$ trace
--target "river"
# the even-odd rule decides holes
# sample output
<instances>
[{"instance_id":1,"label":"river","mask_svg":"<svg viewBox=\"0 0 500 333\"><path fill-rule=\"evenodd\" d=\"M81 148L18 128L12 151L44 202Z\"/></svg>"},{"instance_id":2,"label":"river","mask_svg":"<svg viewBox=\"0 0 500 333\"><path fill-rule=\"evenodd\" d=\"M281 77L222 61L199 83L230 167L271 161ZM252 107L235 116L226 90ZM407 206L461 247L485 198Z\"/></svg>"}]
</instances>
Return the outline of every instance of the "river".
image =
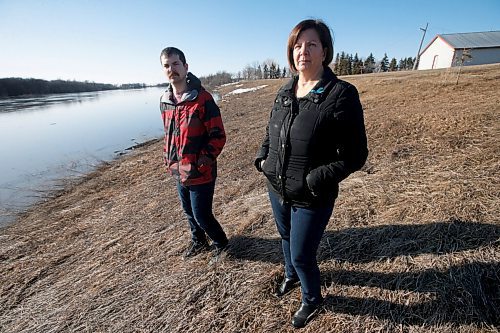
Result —
<instances>
[{"instance_id":1,"label":"river","mask_svg":"<svg viewBox=\"0 0 500 333\"><path fill-rule=\"evenodd\" d=\"M102 161L109 161L132 146L161 136L163 131L159 107L159 98L164 88L148 88L133 90L120 90L86 93L50 95L39 97L0 99L0 227L13 222L16 213L21 212L51 191L64 179L80 175L91 170Z\"/></svg>"}]
</instances>

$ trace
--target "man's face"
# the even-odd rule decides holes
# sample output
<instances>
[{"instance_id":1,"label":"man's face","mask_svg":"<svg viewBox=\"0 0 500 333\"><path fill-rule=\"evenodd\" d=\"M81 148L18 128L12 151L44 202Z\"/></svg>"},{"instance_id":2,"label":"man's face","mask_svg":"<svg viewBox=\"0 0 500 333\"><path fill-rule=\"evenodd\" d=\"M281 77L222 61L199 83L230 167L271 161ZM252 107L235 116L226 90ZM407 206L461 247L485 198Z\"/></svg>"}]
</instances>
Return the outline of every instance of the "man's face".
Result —
<instances>
[{"instance_id":1,"label":"man's face","mask_svg":"<svg viewBox=\"0 0 500 333\"><path fill-rule=\"evenodd\" d=\"M161 63L165 74L169 82L172 83L182 82L186 77L188 70L188 64L183 64L181 60L179 59L179 55L173 54L167 57L161 55Z\"/></svg>"}]
</instances>

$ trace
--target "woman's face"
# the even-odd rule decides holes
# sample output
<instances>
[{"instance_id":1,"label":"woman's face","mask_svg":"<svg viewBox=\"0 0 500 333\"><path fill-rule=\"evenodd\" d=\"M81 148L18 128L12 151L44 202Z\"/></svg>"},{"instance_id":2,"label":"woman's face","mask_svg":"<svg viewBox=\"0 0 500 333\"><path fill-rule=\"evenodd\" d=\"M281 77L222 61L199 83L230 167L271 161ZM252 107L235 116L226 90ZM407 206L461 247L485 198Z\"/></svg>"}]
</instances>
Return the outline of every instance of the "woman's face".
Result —
<instances>
[{"instance_id":1,"label":"woman's face","mask_svg":"<svg viewBox=\"0 0 500 333\"><path fill-rule=\"evenodd\" d=\"M305 73L309 72L314 73L320 70L325 57L325 53L318 34L315 29L307 29L300 33L293 49L293 58L295 67L299 73Z\"/></svg>"}]
</instances>

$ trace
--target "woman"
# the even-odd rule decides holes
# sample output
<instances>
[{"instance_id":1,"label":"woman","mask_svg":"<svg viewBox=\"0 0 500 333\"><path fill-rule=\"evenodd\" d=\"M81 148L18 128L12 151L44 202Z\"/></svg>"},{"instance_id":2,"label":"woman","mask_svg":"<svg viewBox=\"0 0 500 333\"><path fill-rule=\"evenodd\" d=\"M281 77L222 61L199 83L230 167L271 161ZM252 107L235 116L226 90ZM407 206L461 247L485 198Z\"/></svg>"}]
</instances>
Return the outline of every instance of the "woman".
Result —
<instances>
[{"instance_id":1,"label":"woman","mask_svg":"<svg viewBox=\"0 0 500 333\"><path fill-rule=\"evenodd\" d=\"M304 20L294 27L289 36L287 56L290 68L296 75L278 91L271 114L264 141L256 156L255 165L268 179L269 196L278 231L282 240L282 248L285 260L285 277L274 293L279 297L284 296L300 284L302 295L301 305L292 318L292 325L303 328L318 311L322 302L319 268L316 259L317 250L322 236L332 213L340 182L350 174L363 166L368 154L362 107L355 86L337 78L329 67L333 56L332 38L328 26L320 20Z\"/></svg>"}]
</instances>

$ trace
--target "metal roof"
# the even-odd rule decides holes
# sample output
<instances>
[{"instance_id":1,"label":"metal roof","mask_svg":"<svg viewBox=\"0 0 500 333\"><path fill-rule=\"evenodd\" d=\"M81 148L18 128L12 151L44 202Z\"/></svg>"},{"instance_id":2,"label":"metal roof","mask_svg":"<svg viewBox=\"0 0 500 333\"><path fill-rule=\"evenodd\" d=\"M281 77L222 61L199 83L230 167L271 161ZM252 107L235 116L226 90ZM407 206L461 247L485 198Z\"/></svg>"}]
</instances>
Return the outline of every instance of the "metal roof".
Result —
<instances>
[{"instance_id":1,"label":"metal roof","mask_svg":"<svg viewBox=\"0 0 500 333\"><path fill-rule=\"evenodd\" d=\"M452 47L456 49L469 48L483 48L500 47L500 31L489 31L485 32L458 33L450 34L443 34L437 35L446 41Z\"/></svg>"}]
</instances>

